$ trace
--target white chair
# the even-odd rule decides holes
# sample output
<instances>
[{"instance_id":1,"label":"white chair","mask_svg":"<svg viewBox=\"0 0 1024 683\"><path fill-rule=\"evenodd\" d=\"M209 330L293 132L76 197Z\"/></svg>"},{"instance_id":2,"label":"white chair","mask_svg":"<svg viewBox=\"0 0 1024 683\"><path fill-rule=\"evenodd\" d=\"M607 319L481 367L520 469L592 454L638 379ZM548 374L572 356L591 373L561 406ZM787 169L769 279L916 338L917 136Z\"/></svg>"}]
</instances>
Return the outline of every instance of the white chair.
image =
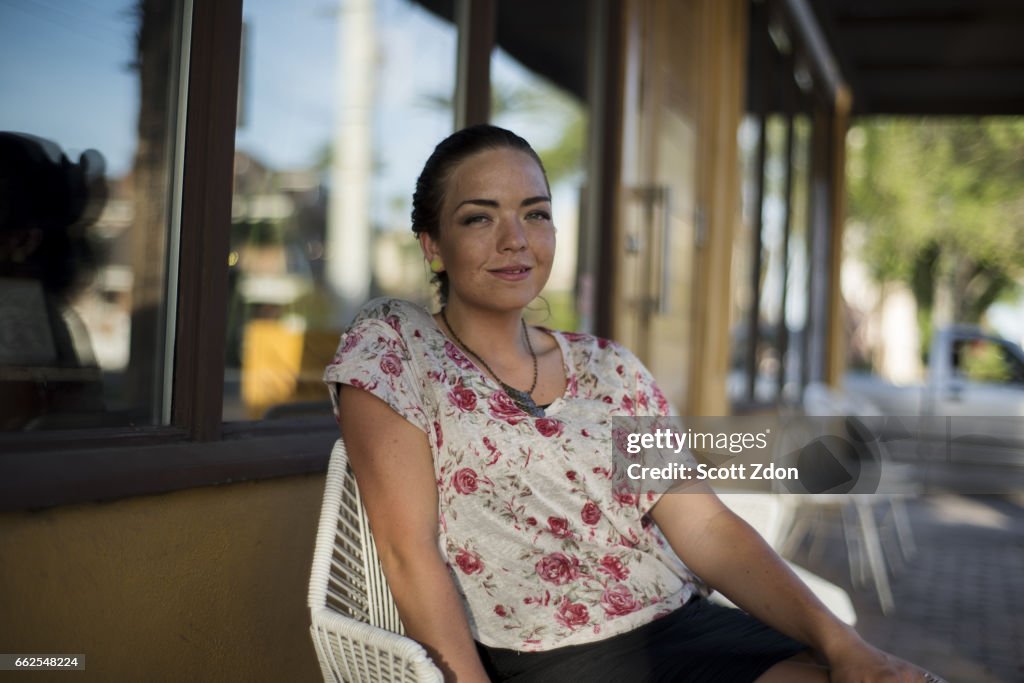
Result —
<instances>
[{"instance_id":1,"label":"white chair","mask_svg":"<svg viewBox=\"0 0 1024 683\"><path fill-rule=\"evenodd\" d=\"M857 587L866 585L869 574L874 586L882 613L889 614L896 609L888 571L897 569L897 557L904 563L912 557L916 549L905 500L916 497L918 487L913 484L913 473L907 465L896 465L887 460L877 491L871 494L818 494L802 496L798 499L805 506L815 509L813 525L820 523L823 510L839 509L847 548L851 579ZM862 418L882 416L881 410L867 398L837 391L822 383L811 383L805 389L803 404L805 415L814 417L849 416ZM885 553L874 510L877 502L889 507L887 518L892 520L898 554ZM784 554L793 552L805 536L813 532L810 520L805 514L792 528L782 547Z\"/></svg>"},{"instance_id":2,"label":"white chair","mask_svg":"<svg viewBox=\"0 0 1024 683\"><path fill-rule=\"evenodd\" d=\"M325 682L354 683L443 683L443 677L422 646L404 635L397 609L382 573L368 523L348 460L344 442L339 438L331 454L314 554L308 599L311 617L311 632Z\"/></svg>"}]
</instances>

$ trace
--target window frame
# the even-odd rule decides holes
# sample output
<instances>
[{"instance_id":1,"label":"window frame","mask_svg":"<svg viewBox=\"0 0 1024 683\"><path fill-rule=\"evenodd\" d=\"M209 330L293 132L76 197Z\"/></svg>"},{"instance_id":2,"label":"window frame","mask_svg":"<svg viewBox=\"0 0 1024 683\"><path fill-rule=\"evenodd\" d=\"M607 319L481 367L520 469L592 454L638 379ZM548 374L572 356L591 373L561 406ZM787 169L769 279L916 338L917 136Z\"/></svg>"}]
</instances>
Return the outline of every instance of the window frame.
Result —
<instances>
[{"instance_id":1,"label":"window frame","mask_svg":"<svg viewBox=\"0 0 1024 683\"><path fill-rule=\"evenodd\" d=\"M228 241L231 216L233 158L242 22L242 0L222 0L210 3L185 1L182 14L182 99L178 107L186 121L178 123L180 196L180 252L168 267L171 282L178 283L173 312L174 346L172 408L169 426L110 428L0 434L0 511L12 511L156 493L237 481L324 471L337 429L331 417L232 424L222 422Z\"/></svg>"}]
</instances>

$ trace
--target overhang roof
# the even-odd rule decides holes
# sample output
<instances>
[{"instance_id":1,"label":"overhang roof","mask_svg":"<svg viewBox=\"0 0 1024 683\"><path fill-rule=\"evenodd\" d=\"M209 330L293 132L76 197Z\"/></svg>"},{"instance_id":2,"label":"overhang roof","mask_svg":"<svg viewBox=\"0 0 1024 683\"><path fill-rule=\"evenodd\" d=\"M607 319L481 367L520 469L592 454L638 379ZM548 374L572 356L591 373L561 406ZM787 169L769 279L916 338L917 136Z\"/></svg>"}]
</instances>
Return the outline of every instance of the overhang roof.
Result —
<instances>
[{"instance_id":1,"label":"overhang roof","mask_svg":"<svg viewBox=\"0 0 1024 683\"><path fill-rule=\"evenodd\" d=\"M588 0L515 0L497 2L495 41L497 45L528 69L542 75L555 84L580 98L585 98L586 82L586 35ZM415 0L419 4L443 19L454 22L455 0Z\"/></svg>"},{"instance_id":2,"label":"overhang roof","mask_svg":"<svg viewBox=\"0 0 1024 683\"><path fill-rule=\"evenodd\" d=\"M802 0L810 6L846 83L853 89L854 114L951 115L1024 115L1024 0ZM586 0L518 0L498 2L496 42L524 65L576 95L585 96L585 52ZM454 0L415 0L449 22L454 18Z\"/></svg>"},{"instance_id":3,"label":"overhang roof","mask_svg":"<svg viewBox=\"0 0 1024 683\"><path fill-rule=\"evenodd\" d=\"M970 115L1024 115L1024 0L808 0L847 81L853 90L855 114Z\"/></svg>"}]
</instances>

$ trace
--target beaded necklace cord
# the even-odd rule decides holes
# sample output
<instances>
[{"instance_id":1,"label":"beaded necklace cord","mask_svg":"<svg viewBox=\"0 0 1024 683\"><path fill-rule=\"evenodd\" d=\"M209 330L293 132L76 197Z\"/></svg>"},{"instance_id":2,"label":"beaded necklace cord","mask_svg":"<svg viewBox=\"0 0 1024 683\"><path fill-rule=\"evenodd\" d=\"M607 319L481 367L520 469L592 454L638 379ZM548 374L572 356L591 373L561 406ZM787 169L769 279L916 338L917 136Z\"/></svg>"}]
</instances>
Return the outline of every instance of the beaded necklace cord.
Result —
<instances>
[{"instance_id":1,"label":"beaded necklace cord","mask_svg":"<svg viewBox=\"0 0 1024 683\"><path fill-rule=\"evenodd\" d=\"M525 321L521 319L523 335L533 362L533 380L529 390L523 391L515 388L502 381L482 357L470 348L458 335L449 322L446 315L446 308L442 308L440 312L443 321L457 343L478 361L479 361L519 408L530 415L536 417L543 417L545 413L544 409L536 404L532 397L532 393L536 387L538 379L538 359L530 340Z\"/></svg>"}]
</instances>

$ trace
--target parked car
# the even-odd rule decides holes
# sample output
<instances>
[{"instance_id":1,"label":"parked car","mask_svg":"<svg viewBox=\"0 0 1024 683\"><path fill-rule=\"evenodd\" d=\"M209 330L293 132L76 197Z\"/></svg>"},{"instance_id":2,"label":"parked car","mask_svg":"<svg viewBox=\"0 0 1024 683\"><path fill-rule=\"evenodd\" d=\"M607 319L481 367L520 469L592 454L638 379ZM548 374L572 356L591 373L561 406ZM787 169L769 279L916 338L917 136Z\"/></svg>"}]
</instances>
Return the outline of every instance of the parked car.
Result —
<instances>
[{"instance_id":1,"label":"parked car","mask_svg":"<svg viewBox=\"0 0 1024 683\"><path fill-rule=\"evenodd\" d=\"M885 433L891 438L900 430L913 436L960 447L973 447L979 457L1004 461L1024 462L1024 352L1019 345L998 336L985 333L974 327L957 325L941 329L933 336L927 363L927 375L923 384L899 387L870 374L850 373L845 378L843 391L855 400L876 406L876 416L867 420L872 429Z\"/></svg>"}]
</instances>

